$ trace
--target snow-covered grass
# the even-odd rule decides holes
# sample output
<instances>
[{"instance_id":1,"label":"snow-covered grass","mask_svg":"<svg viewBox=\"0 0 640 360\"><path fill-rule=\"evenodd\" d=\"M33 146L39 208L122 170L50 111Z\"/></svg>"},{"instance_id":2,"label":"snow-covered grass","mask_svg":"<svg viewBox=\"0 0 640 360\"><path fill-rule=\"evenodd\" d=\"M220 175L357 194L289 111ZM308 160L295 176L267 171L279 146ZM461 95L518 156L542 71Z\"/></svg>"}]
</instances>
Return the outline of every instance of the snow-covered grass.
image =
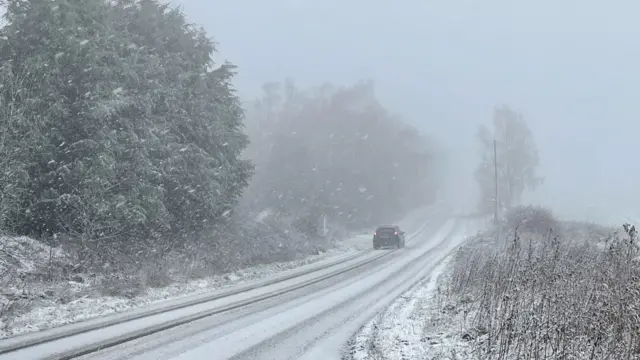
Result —
<instances>
[{"instance_id":1,"label":"snow-covered grass","mask_svg":"<svg viewBox=\"0 0 640 360\"><path fill-rule=\"evenodd\" d=\"M514 211L498 231L491 231L471 240L456 256L441 288L445 311L453 322L461 327L457 337L467 344L459 347L478 359L631 359L640 357L640 269L637 238L632 228L613 235L611 230L590 224L557 222L546 209L522 208Z\"/></svg>"}]
</instances>

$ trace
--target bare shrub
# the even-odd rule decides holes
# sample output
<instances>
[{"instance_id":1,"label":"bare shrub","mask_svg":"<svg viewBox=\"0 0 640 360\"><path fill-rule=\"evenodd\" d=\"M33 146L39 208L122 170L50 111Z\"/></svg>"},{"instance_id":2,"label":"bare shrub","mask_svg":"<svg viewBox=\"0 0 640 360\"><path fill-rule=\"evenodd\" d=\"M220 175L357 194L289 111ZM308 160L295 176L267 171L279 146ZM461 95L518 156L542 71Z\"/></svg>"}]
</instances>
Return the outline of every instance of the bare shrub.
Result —
<instances>
[{"instance_id":1,"label":"bare shrub","mask_svg":"<svg viewBox=\"0 0 640 360\"><path fill-rule=\"evenodd\" d=\"M477 335L465 337L475 344L483 359L597 359L638 358L640 354L640 273L637 238L634 227L626 226L624 234L600 238L605 247L596 246L593 239L582 242L567 238L566 234L548 235L549 224L556 222L546 211L520 211L505 223L510 225L525 224L529 232L517 233L502 243L495 242L490 246L474 246L474 251L462 251L455 259L445 290L448 300L458 306L467 306L474 319L464 333ZM532 216L532 220L526 219L525 214Z\"/></svg>"},{"instance_id":2,"label":"bare shrub","mask_svg":"<svg viewBox=\"0 0 640 360\"><path fill-rule=\"evenodd\" d=\"M299 231L284 219L268 218L257 222L243 214L234 214L223 223L213 228L209 236L190 240L179 252L179 256L183 259L182 263L188 277L200 277L225 273L256 265L295 260L301 256L316 255L326 250L330 244L323 239L310 237Z\"/></svg>"},{"instance_id":3,"label":"bare shrub","mask_svg":"<svg viewBox=\"0 0 640 360\"><path fill-rule=\"evenodd\" d=\"M119 274L115 274L103 278L98 287L102 296L118 297L122 297L130 299L142 294L144 290L143 284L139 276L127 276Z\"/></svg>"},{"instance_id":4,"label":"bare shrub","mask_svg":"<svg viewBox=\"0 0 640 360\"><path fill-rule=\"evenodd\" d=\"M558 231L560 227L558 221L555 219L551 210L543 207L527 205L528 206L519 206L512 209L505 215L505 221L508 229L517 229L522 232L529 232L539 234L545 234L548 232L553 230Z\"/></svg>"},{"instance_id":5,"label":"bare shrub","mask_svg":"<svg viewBox=\"0 0 640 360\"><path fill-rule=\"evenodd\" d=\"M149 266L141 271L141 283L147 287L152 288L161 288L166 287L172 284L174 280L169 271L167 267L156 264Z\"/></svg>"}]
</instances>

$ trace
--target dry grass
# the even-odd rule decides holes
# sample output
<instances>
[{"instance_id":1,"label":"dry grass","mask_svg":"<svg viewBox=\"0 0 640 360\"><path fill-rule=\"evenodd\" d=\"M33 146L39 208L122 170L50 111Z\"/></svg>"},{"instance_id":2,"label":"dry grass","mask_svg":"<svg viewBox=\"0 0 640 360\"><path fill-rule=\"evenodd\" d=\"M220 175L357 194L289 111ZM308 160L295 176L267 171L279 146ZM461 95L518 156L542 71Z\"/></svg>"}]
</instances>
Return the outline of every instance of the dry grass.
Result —
<instances>
[{"instance_id":1,"label":"dry grass","mask_svg":"<svg viewBox=\"0 0 640 360\"><path fill-rule=\"evenodd\" d=\"M550 212L544 209L530 207L517 209L511 213L499 231L475 239L461 249L453 264L444 291L448 301L469 315L464 338L474 343L479 358L489 359L640 359L640 270L638 241L634 227L625 227L624 232L607 236L601 227L583 225L583 239L576 238L578 223L567 224L556 221Z\"/></svg>"}]
</instances>

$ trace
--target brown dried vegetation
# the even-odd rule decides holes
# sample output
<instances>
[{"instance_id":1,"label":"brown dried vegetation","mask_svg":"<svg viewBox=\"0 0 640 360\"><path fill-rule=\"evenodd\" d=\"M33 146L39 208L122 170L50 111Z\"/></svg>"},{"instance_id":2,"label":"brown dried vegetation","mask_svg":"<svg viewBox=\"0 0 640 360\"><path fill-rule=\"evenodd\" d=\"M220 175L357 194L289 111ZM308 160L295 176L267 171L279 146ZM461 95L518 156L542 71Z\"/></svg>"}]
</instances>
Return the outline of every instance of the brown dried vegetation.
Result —
<instances>
[{"instance_id":1,"label":"brown dried vegetation","mask_svg":"<svg viewBox=\"0 0 640 360\"><path fill-rule=\"evenodd\" d=\"M510 213L498 230L476 237L461 249L454 262L444 291L450 302L462 307L469 316L463 339L474 342L479 359L640 359L640 265L638 261L638 240L635 228L625 223L621 234L594 225L558 222L546 208L520 207ZM588 235L576 239L578 228L589 229Z\"/></svg>"}]
</instances>

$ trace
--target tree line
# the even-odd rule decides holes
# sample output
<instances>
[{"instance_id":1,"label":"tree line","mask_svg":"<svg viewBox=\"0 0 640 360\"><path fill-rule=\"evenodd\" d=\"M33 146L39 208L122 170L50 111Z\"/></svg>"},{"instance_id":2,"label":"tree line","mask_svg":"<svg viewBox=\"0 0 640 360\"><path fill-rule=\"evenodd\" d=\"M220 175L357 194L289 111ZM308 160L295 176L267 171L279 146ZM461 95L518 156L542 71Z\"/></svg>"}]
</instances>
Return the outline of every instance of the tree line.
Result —
<instances>
[{"instance_id":1,"label":"tree line","mask_svg":"<svg viewBox=\"0 0 640 360\"><path fill-rule=\"evenodd\" d=\"M155 0L6 0L5 22L0 29L0 228L10 234L26 235L71 247L88 266L121 263L133 264L172 252L201 252L204 243L208 252L218 254L209 261L226 261L249 248L264 258L266 242L272 248L296 245L295 233L307 238L317 236L320 217L349 231L397 219L412 208L431 202L437 189L437 151L430 140L384 108L375 97L373 84L367 82L348 87L325 85L303 91L290 82L265 84L263 97L243 105L232 83L237 68L231 63L215 64L212 57L217 48L204 29L191 25L179 9ZM273 214L269 223L253 216L266 210Z\"/></svg>"},{"instance_id":2,"label":"tree line","mask_svg":"<svg viewBox=\"0 0 640 360\"><path fill-rule=\"evenodd\" d=\"M282 83L270 83L263 86L264 95L253 103L249 124L252 137L251 156L256 166L256 174L246 194L253 208L268 208L284 216L294 216L304 223L303 230L314 232L320 218L324 218L352 229L361 229L400 219L410 210L433 201L438 185L438 164L436 160L437 150L429 139L387 111L376 98L373 81L362 82L349 87L340 87L329 84L304 90L298 88L289 80Z\"/></svg>"}]
</instances>

